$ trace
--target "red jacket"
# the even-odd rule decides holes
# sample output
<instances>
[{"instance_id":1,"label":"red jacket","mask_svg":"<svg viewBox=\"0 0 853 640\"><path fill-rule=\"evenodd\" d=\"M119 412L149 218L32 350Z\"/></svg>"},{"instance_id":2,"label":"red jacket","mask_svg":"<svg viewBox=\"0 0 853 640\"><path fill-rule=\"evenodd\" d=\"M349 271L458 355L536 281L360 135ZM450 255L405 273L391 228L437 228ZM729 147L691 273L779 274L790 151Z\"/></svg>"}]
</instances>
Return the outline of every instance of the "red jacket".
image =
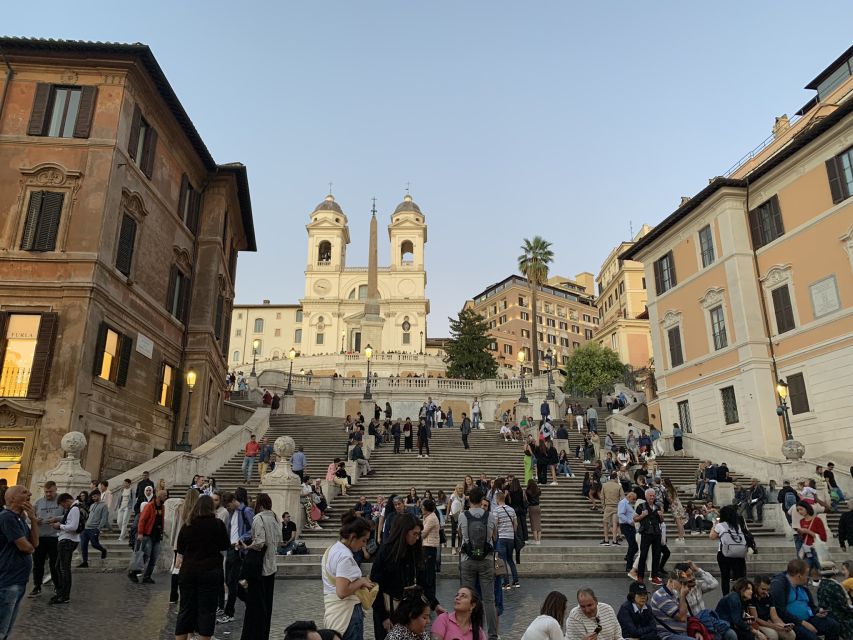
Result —
<instances>
[{"instance_id":1,"label":"red jacket","mask_svg":"<svg viewBox=\"0 0 853 640\"><path fill-rule=\"evenodd\" d=\"M163 504L159 504L159 514L157 507L157 498L154 498L152 501L144 505L137 525L137 535L141 535L146 536L151 535L155 522L155 518L159 518L160 532L164 532L164 517L165 509Z\"/></svg>"}]
</instances>

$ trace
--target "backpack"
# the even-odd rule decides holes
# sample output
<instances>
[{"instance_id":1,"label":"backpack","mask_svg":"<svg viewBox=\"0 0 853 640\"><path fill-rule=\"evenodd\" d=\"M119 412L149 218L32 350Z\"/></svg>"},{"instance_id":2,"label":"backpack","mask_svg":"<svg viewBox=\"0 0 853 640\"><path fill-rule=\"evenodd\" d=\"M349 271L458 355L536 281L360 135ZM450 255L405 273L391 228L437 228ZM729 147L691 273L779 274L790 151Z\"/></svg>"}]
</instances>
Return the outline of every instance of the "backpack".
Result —
<instances>
[{"instance_id":1,"label":"backpack","mask_svg":"<svg viewBox=\"0 0 853 640\"><path fill-rule=\"evenodd\" d=\"M748 550L748 542L747 537L744 531L733 530L731 527L727 526L725 531L720 535L720 548L724 557L731 558L745 558Z\"/></svg>"},{"instance_id":2,"label":"backpack","mask_svg":"<svg viewBox=\"0 0 853 640\"><path fill-rule=\"evenodd\" d=\"M309 552L307 547L305 543L301 541L296 541L292 551L292 555L307 555Z\"/></svg>"},{"instance_id":3,"label":"backpack","mask_svg":"<svg viewBox=\"0 0 853 640\"><path fill-rule=\"evenodd\" d=\"M62 524L66 524L68 516L73 508L77 507L79 512L79 519L77 528L74 533L82 533L85 528L89 513L85 506L79 503L77 503L72 505L68 512L64 516L62 520Z\"/></svg>"},{"instance_id":4,"label":"backpack","mask_svg":"<svg viewBox=\"0 0 853 640\"><path fill-rule=\"evenodd\" d=\"M481 516L474 516L469 509L465 511L468 534L468 541L463 544L462 551L472 559L477 560L481 560L485 558L494 551L493 547L488 538L488 532L489 512L485 511Z\"/></svg>"}]
</instances>

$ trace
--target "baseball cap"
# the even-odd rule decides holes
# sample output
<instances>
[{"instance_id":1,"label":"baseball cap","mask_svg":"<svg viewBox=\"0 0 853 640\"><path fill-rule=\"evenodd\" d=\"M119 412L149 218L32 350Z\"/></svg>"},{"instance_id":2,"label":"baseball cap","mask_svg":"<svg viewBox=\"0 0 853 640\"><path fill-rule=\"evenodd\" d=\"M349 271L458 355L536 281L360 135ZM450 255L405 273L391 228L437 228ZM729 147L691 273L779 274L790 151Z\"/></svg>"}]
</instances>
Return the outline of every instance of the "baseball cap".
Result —
<instances>
[{"instance_id":1,"label":"baseball cap","mask_svg":"<svg viewBox=\"0 0 853 640\"><path fill-rule=\"evenodd\" d=\"M642 582L635 582L630 585L629 590L629 595L638 595L649 594L646 585Z\"/></svg>"}]
</instances>

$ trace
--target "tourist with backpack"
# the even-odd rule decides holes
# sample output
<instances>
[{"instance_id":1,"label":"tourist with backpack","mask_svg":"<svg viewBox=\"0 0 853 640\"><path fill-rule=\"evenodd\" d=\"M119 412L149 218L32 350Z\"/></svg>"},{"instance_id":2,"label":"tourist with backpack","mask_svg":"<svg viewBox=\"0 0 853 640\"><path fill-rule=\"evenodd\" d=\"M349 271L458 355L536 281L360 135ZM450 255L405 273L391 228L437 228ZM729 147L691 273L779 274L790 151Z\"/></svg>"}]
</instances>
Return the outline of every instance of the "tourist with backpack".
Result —
<instances>
[{"instance_id":1,"label":"tourist with backpack","mask_svg":"<svg viewBox=\"0 0 853 640\"><path fill-rule=\"evenodd\" d=\"M720 580L722 593L725 597L729 592L731 580L746 577L746 558L749 546L746 528L742 524L735 505L725 505L720 511L720 519L710 533L710 539L718 541L717 560L721 575Z\"/></svg>"},{"instance_id":2,"label":"tourist with backpack","mask_svg":"<svg viewBox=\"0 0 853 640\"><path fill-rule=\"evenodd\" d=\"M164 489L156 492L154 499L143 508L139 518L136 534L136 548L127 575L131 582L138 582L138 573L143 572L142 584L155 584L151 577L159 555L159 550L165 528L165 508L164 504L167 498L167 493Z\"/></svg>"},{"instance_id":3,"label":"tourist with backpack","mask_svg":"<svg viewBox=\"0 0 853 640\"><path fill-rule=\"evenodd\" d=\"M88 512L83 504L75 500L71 494L61 493L56 501L65 510L61 521L53 524L53 528L58 530L58 554L56 570L57 583L55 584L56 594L50 599L49 604L64 604L69 602L72 583L71 563L73 554L80 542L80 534L85 528L88 516Z\"/></svg>"},{"instance_id":4,"label":"tourist with backpack","mask_svg":"<svg viewBox=\"0 0 853 640\"><path fill-rule=\"evenodd\" d=\"M495 577L494 568L494 558L497 523L496 517L483 507L484 495L480 488L474 486L468 495L469 507L459 515L459 527L462 539L462 551L460 557L460 585L474 590L479 579L489 640L497 640L497 612L495 607L494 588Z\"/></svg>"}]
</instances>

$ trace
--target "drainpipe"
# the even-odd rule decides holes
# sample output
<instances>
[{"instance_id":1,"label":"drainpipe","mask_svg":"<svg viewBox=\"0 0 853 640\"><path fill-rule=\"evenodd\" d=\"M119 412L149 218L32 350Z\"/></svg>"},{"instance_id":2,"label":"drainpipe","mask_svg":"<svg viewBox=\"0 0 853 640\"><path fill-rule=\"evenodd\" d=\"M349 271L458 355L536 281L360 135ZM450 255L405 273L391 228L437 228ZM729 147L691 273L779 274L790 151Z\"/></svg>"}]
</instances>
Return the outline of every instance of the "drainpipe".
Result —
<instances>
[{"instance_id":1,"label":"drainpipe","mask_svg":"<svg viewBox=\"0 0 853 640\"><path fill-rule=\"evenodd\" d=\"M8 93L8 89L14 75L14 71L5 54L1 48L0 51L0 55L6 67L6 72L2 94L0 96L0 123L2 123L2 119L5 108L6 98Z\"/></svg>"}]
</instances>

